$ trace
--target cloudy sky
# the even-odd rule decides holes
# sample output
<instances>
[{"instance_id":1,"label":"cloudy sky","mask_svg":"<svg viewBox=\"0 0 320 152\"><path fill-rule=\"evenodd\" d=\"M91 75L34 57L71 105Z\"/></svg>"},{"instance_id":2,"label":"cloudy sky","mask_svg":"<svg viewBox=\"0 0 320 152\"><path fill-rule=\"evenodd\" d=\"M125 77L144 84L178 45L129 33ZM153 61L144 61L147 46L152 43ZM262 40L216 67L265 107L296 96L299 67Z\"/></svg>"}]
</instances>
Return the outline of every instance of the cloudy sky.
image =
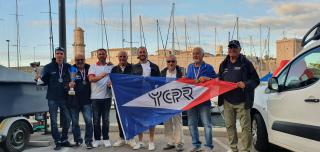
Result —
<instances>
[{"instance_id":1,"label":"cloudy sky","mask_svg":"<svg viewBox=\"0 0 320 152\"><path fill-rule=\"evenodd\" d=\"M291 38L301 38L307 30L319 21L320 15L320 0L132 0L133 26L133 42L133 46L140 46L139 17L141 14L144 31L146 44L149 52L154 53L157 48L157 37L156 20L158 19L160 23L160 28L164 42L166 39L170 16L173 2L175 5L176 42L175 49L185 49L184 20L186 20L187 30L187 46L194 46L199 45L197 22L199 18L200 36L200 44L207 52L214 53L214 28L217 28L217 43L226 46L228 38L228 32L236 39L236 32L232 34L236 18L239 17L239 35L243 48L245 54L260 54L260 40L259 24L262 28L262 39L267 39L268 29L270 25L270 54L275 57L275 41L284 37ZM34 49L36 53L36 60L40 61L44 64L49 62L49 35L48 12L48 0L18 0L19 4L20 24L20 32L22 59L22 64L25 65L33 61ZM99 25L100 15L100 0L78 0L78 26L82 27L85 31L85 35L86 53L88 58L91 51L102 47L101 25ZM110 48L122 47L121 34L121 7L123 4L124 10L124 39L129 42L129 0L103 0L107 32L109 40L108 43ZM6 40L10 39L10 49L11 65L16 66L16 51L15 42L16 38L15 17L15 0L0 0L0 64L7 66L7 44ZM68 59L72 58L72 51L74 20L75 0L66 0L67 38ZM52 0L53 22L53 33L55 46L58 46L58 0ZM172 45L171 34L169 34L167 47L171 48ZM253 43L254 52L250 52L250 37L252 37ZM129 47L129 43L124 43L125 47ZM160 48L162 48L161 40L160 42ZM106 47L105 40L103 46Z\"/></svg>"}]
</instances>

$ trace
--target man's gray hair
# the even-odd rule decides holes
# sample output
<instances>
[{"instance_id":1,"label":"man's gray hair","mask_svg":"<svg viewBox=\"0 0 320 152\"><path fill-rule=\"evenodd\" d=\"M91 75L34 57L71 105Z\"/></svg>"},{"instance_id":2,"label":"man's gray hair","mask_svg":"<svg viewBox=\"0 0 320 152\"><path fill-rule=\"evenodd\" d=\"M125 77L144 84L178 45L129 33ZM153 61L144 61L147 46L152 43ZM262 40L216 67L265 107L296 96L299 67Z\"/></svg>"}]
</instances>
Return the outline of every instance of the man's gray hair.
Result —
<instances>
[{"instance_id":1,"label":"man's gray hair","mask_svg":"<svg viewBox=\"0 0 320 152\"><path fill-rule=\"evenodd\" d=\"M192 51L192 54L195 50L199 50L202 55L203 56L204 56L204 52L205 53L203 49L204 48L198 47L194 47Z\"/></svg>"}]
</instances>

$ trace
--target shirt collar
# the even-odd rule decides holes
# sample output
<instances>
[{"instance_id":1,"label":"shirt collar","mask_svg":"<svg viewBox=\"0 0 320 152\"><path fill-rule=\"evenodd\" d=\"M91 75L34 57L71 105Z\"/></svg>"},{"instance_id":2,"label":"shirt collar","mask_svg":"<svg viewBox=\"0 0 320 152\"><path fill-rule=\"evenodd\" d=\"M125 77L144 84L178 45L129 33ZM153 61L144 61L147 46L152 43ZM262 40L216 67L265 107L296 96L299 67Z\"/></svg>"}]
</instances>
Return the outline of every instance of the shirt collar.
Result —
<instances>
[{"instance_id":1,"label":"shirt collar","mask_svg":"<svg viewBox=\"0 0 320 152\"><path fill-rule=\"evenodd\" d=\"M97 62L96 63L97 66L103 66L107 64L103 64L99 61Z\"/></svg>"}]
</instances>

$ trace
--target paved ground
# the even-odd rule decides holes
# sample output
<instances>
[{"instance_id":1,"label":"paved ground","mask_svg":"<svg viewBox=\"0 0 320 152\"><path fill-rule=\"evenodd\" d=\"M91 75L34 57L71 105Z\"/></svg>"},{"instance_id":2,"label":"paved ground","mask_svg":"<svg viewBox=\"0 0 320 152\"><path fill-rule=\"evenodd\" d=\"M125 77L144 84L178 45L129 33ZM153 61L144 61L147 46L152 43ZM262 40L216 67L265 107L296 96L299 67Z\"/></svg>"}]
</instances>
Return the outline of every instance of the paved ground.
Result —
<instances>
[{"instance_id":1,"label":"paved ground","mask_svg":"<svg viewBox=\"0 0 320 152\"><path fill-rule=\"evenodd\" d=\"M128 146L126 145L122 147L112 147L110 148L100 147L90 150L92 152L100 152L104 151L121 152L134 151ZM226 139L222 137L217 137L219 138L214 138L213 141L215 146L214 151L219 152L225 152L228 148L226 144L227 143ZM155 139L156 146L156 150L154 151L158 152L163 151L162 148L166 144L166 140L162 134L156 134ZM28 146L25 152L53 152L53 144L52 144L48 147L36 147ZM38 133L37 133L33 135L31 140L38 140L43 141L48 140L46 141L51 141L51 136L49 135L42 135ZM80 147L76 148L72 147L74 148L65 148L60 151L65 152L74 152L89 151L84 148L85 147ZM189 151L192 147L191 140L190 136L185 136L185 151ZM111 143L114 143L116 139L117 140L118 136L118 132L111 132L110 135ZM137 152L139 151L143 152L144 151L148 151L147 149L143 149L141 150L137 150ZM204 137L202 135L201 137L201 141L204 141ZM147 135L147 133L145 137L149 137ZM147 140L145 140L145 143L147 143ZM69 139L72 136L70 135Z\"/></svg>"}]
</instances>

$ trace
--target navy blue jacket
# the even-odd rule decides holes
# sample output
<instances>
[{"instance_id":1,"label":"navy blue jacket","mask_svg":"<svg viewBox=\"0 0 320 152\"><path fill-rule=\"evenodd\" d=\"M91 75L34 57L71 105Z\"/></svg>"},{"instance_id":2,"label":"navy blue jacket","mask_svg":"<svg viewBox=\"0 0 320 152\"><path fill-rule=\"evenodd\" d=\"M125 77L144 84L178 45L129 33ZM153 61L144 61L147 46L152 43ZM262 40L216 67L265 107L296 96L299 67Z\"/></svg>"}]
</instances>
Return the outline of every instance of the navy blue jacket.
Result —
<instances>
[{"instance_id":1,"label":"navy blue jacket","mask_svg":"<svg viewBox=\"0 0 320 152\"><path fill-rule=\"evenodd\" d=\"M75 91L75 96L70 96L69 94L69 103L66 105L70 106L68 107L79 108L79 106L87 105L92 103L90 99L91 91L91 85L88 79L88 71L90 67L90 65L89 64L85 64L84 68L85 70L85 79L86 83L84 85L83 83L83 79L80 71L77 71L75 83L76 83L76 85L74 89ZM74 65L72 66L76 67L76 65Z\"/></svg>"},{"instance_id":2,"label":"navy blue jacket","mask_svg":"<svg viewBox=\"0 0 320 152\"><path fill-rule=\"evenodd\" d=\"M239 61L240 59L242 74L242 80L245 84L246 86L243 92L244 93L245 107L247 109L248 109L252 108L254 100L254 91L256 87L260 84L260 80L258 75L253 65L244 55L240 55L238 59ZM223 74L227 65L228 61L229 63L230 58L231 57L227 56L224 61L220 64L218 77L219 77L220 80L223 80ZM218 104L219 106L223 105L224 99L224 95L226 94L223 94L218 97Z\"/></svg>"},{"instance_id":3,"label":"navy blue jacket","mask_svg":"<svg viewBox=\"0 0 320 152\"><path fill-rule=\"evenodd\" d=\"M71 66L71 65L67 63L63 63L63 67L62 76L63 81L62 83L58 82L59 76L59 69L58 64L54 61L52 61L52 62L44 66L44 68L42 72L42 75L41 80L45 83L42 85L48 85L47 93L46 98L49 100L66 100L67 98L67 93L69 89L68 85L71 79L70 80L70 75L69 70Z\"/></svg>"}]
</instances>

